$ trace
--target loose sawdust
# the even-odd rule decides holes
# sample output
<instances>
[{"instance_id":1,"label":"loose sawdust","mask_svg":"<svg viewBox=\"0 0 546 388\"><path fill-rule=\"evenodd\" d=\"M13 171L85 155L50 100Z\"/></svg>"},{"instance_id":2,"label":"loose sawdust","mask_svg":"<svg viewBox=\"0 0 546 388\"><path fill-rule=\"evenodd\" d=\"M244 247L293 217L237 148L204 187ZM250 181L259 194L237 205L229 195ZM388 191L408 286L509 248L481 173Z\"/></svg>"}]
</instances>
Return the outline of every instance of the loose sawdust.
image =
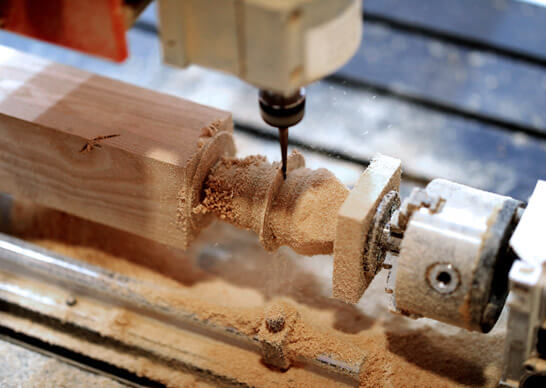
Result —
<instances>
[{"instance_id":1,"label":"loose sawdust","mask_svg":"<svg viewBox=\"0 0 546 388\"><path fill-rule=\"evenodd\" d=\"M204 186L205 196L201 204L196 210L205 213L212 212L222 219L241 226L247 229L252 229L261 226L252 224L252 216L248 217L247 213L257 213L260 206L259 201L263 201L267 192L266 182L262 177L271 175L268 171L267 159L260 155L253 155L243 159L231 158L222 158L212 170L207 179Z\"/></svg>"},{"instance_id":2,"label":"loose sawdust","mask_svg":"<svg viewBox=\"0 0 546 388\"><path fill-rule=\"evenodd\" d=\"M201 148L206 144L208 140L218 133L222 125L221 121L214 121L209 125L201 129L201 133L197 143L199 148Z\"/></svg>"},{"instance_id":3,"label":"loose sawdust","mask_svg":"<svg viewBox=\"0 0 546 388\"><path fill-rule=\"evenodd\" d=\"M268 271L272 259L246 234L229 230L220 225L208 231L189 253L171 252L162 260L175 263L157 265L154 261L158 256L151 250L141 253L132 247L140 239L121 232L100 232L103 227L66 215L56 216L57 212L42 210L27 211L26 217L22 217L24 206L19 208L19 235L48 248L159 285L168 285L180 290L168 302L193 309L203 318L242 328L247 334L254 334L286 344L290 359L295 359L303 355L310 358L328 349L333 356L343 355L346 359L357 361L364 359L360 381L361 387L442 387L495 386L499 377L502 358L502 331L484 335L449 329L440 324L434 323L414 327L414 322L385 314L382 310L369 309L367 314L354 307L322 297L314 275L309 272L302 272L297 265L299 258L288 262L290 275L280 279L279 294L267 294L264 290L265 279L272 275ZM239 258L230 257L224 262L209 263L206 272L202 268L202 246L212 239L231 247L240 246L241 254ZM291 334L271 333L266 326L266 317L284 316L286 328ZM268 386L278 375L264 367L259 376L264 386ZM366 298L377 298L382 295L381 284L376 291L369 289ZM298 367L291 367L288 373L298 374ZM177 270L188 270L192 275L181 275ZM159 246L162 254L169 252ZM145 260L147 253L154 259ZM244 364L245 360L235 360Z\"/></svg>"},{"instance_id":4,"label":"loose sawdust","mask_svg":"<svg viewBox=\"0 0 546 388\"><path fill-rule=\"evenodd\" d=\"M327 254L332 252L335 235L337 211L348 195L348 189L330 172L324 169L312 170L305 168L302 156L296 152L289 157L287 180L278 179L280 173L278 165L269 163L264 156L250 156L243 159L229 158L222 158L212 170L205 183L204 198L195 211L205 213L211 212L221 219L248 230L252 230L259 235L265 247L269 250L274 250L281 246L289 246L297 252L306 255Z\"/></svg>"}]
</instances>

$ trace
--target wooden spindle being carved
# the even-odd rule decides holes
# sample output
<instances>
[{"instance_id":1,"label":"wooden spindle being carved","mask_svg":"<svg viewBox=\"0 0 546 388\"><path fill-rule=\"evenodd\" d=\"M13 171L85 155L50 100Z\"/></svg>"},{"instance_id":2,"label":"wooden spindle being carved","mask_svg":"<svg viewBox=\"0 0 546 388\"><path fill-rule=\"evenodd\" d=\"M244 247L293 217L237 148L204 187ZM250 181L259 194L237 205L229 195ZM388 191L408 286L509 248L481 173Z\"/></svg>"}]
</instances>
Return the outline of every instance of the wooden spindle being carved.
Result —
<instances>
[{"instance_id":1,"label":"wooden spindle being carved","mask_svg":"<svg viewBox=\"0 0 546 388\"><path fill-rule=\"evenodd\" d=\"M279 164L270 164L262 155L236 159L232 132L233 125L230 113L104 78L22 54L14 55L0 64L0 72L13 81L0 86L0 191L174 247L185 249L215 216L236 226L254 231L269 252L285 245L304 255L334 254L334 296L353 304L359 299L375 274L376 261L365 267L368 238L379 202L389 191L398 190L401 171L399 160L380 156L373 161L351 193L333 174L324 169L312 170L306 168L302 154L293 153L288 160L287 180L283 180Z\"/></svg>"},{"instance_id":2,"label":"wooden spindle being carved","mask_svg":"<svg viewBox=\"0 0 546 388\"><path fill-rule=\"evenodd\" d=\"M323 169L313 170L306 168L302 154L294 152L289 156L287 180L283 180L281 172L277 163L270 164L263 156L251 156L243 159L223 158L213 167L204 185L204 199L196 211L214 214L221 219L240 227L256 232L265 248L269 250L274 250L281 246L286 245L303 255L327 254L332 253L336 230L336 214L350 192L330 171Z\"/></svg>"}]
</instances>

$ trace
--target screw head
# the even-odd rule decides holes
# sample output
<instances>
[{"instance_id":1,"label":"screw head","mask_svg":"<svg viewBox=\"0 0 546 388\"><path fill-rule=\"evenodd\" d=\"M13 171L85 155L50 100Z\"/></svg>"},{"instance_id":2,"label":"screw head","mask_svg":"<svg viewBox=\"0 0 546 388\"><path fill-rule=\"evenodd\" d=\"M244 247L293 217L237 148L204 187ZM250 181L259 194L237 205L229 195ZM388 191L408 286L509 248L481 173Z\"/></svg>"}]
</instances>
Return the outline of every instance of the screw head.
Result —
<instances>
[{"instance_id":1,"label":"screw head","mask_svg":"<svg viewBox=\"0 0 546 388\"><path fill-rule=\"evenodd\" d=\"M428 268L427 274L427 281L430 287L441 294L450 294L457 290L461 282L461 278L459 272L452 264L444 263L437 263Z\"/></svg>"}]
</instances>

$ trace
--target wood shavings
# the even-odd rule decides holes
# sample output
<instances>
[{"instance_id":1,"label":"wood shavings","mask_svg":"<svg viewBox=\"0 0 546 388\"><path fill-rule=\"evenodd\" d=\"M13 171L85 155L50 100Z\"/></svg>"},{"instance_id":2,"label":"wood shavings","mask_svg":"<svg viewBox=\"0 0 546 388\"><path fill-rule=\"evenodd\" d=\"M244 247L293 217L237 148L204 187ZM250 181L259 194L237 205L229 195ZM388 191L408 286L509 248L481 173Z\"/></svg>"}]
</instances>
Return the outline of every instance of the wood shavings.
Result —
<instances>
[{"instance_id":1,"label":"wood shavings","mask_svg":"<svg viewBox=\"0 0 546 388\"><path fill-rule=\"evenodd\" d=\"M266 294L265 280L270 277L271 257L262 251L249 234L219 224L207 231L191 252L184 254L172 252L167 260L181 262L192 275L183 275L171 265L158 266L155 262L162 255L148 256L155 258L147 261L145 257L154 253L153 249L139 256L139 250L144 244L131 248L140 239L124 233L115 236L110 232L99 232L102 227L68 216L60 217L54 222L63 222L55 228L52 223L54 211L45 211L40 217L35 214L27 224L28 230L21 226L18 233L32 239L32 235L40 235L39 244L60 252L159 285L166 284L179 290L170 302L189 305L203 317L244 328L246 333L279 340L286 347L288 357L293 360L302 355L312 357L329 348L332 356L344 354L350 359L363 360L360 387L468 387L495 386L498 381L502 359L502 330L485 335L475 334L428 321L420 328L412 321L367 307L368 314L359 309L321 296L313 274L301 271L297 264L303 259L295 257L287 262L287 272L281 272L277 282L282 282L273 294ZM200 244L211 244L211 241L236 246L243 251L237 264L230 259L213 273L203 274L196 266L195 255L199 255ZM295 365L282 375L264 366L259 375L246 376L260 382L259 386L272 386L279 381L279 376L295 378L299 370ZM282 316L285 322L283 330L274 334L267 329L266 318ZM369 303L384 296L381 283L376 286L372 283L364 302ZM131 315L115 313L107 325L131 325ZM230 361L235 365L243 365L251 361L242 359ZM282 338L284 330L290 331L290 335ZM63 241L67 236L72 241L68 244ZM121 257L108 253L116 250ZM239 370L243 379L245 374L244 368ZM295 386L306 386L301 380L293 380L302 383ZM250 271L249 266L256 266L254 271ZM57 234L53 240L49 234ZM220 345L217 352L223 351Z\"/></svg>"},{"instance_id":2,"label":"wood shavings","mask_svg":"<svg viewBox=\"0 0 546 388\"><path fill-rule=\"evenodd\" d=\"M250 156L244 159L224 158L213 168L205 183L204 198L199 206L195 211L214 214L221 219L245 229L252 230L258 234L267 250L274 250L283 245L289 246L299 253L309 255L332 253L335 234L335 222L337 211L348 194L347 188L331 173L325 169L313 170L305 168L303 158L297 153L293 153L288 160L288 175L286 180L278 179L280 172L277 165L271 164L262 156Z\"/></svg>"}]
</instances>

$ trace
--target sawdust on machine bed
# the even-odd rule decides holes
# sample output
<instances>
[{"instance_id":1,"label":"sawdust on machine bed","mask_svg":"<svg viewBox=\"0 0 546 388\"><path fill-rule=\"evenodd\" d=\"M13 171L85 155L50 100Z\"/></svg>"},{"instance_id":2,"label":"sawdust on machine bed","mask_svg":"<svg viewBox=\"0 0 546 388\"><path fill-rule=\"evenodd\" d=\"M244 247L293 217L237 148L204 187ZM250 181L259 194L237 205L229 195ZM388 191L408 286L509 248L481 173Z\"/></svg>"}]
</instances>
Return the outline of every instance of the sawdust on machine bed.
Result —
<instances>
[{"instance_id":1,"label":"sawdust on machine bed","mask_svg":"<svg viewBox=\"0 0 546 388\"><path fill-rule=\"evenodd\" d=\"M257 317L268 308L283 306L301 317L294 321L294 338L298 338L291 350L311 354L320 343L313 340L315 333L321 333L330 341L349 342L366 353L366 360L360 378L360 387L436 387L495 386L500 376L504 330L502 325L487 335L471 333L428 320L414 321L388 313L386 309L387 295L383 292L385 276L379 275L357 306L350 305L330 299L331 258L327 256L304 258L283 247L274 254L265 253L255 235L218 222L204 232L188 252L180 251L61 213L26 205L15 207L14 215L18 222L14 230L16 234L51 250L140 279L177 288L181 294L199 298L205 310L207 305L220 305L228 320L249 321L244 314L253 311ZM265 387L274 383L275 374L265 367L261 378ZM179 385L181 381L169 383L169 375L160 380L168 385ZM199 380L189 377L185 386L195 384Z\"/></svg>"}]
</instances>

